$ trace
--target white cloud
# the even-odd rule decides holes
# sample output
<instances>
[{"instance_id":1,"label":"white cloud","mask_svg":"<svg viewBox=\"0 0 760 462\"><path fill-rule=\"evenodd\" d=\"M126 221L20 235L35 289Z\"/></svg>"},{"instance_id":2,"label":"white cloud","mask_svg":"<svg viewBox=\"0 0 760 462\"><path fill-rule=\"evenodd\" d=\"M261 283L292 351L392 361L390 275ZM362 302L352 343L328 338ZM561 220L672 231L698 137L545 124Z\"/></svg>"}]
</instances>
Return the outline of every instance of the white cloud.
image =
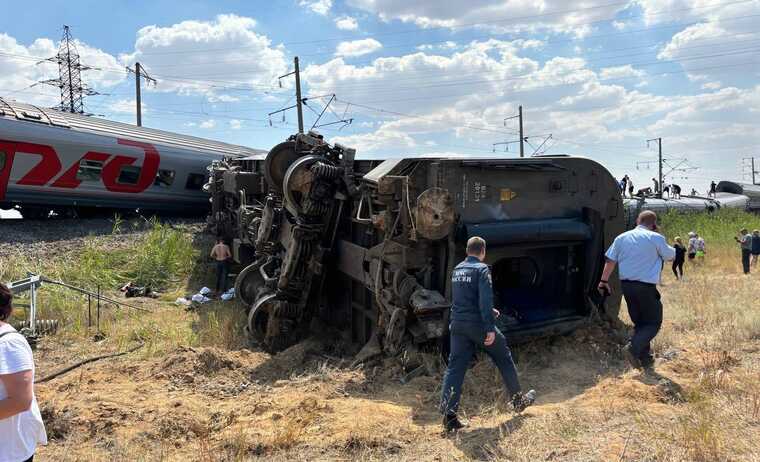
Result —
<instances>
[{"instance_id":1,"label":"white cloud","mask_svg":"<svg viewBox=\"0 0 760 462\"><path fill-rule=\"evenodd\" d=\"M623 21L613 21L612 24L615 29L619 31L622 31L626 29L629 25L629 24Z\"/></svg>"},{"instance_id":2,"label":"white cloud","mask_svg":"<svg viewBox=\"0 0 760 462\"><path fill-rule=\"evenodd\" d=\"M57 64L48 61L36 64L42 59L57 55L58 43L48 38L37 38L29 46L20 44L15 38L0 32L0 95L22 101L43 106L53 106L60 102L59 90L52 86L38 84L40 81L59 78ZM106 90L124 81L126 77L126 73L115 57L85 43L75 41L82 63L89 66L102 68L99 70L90 70L82 72L82 81L95 90ZM97 102L97 97L85 98L86 105Z\"/></svg>"},{"instance_id":3,"label":"white cloud","mask_svg":"<svg viewBox=\"0 0 760 462\"><path fill-rule=\"evenodd\" d=\"M668 43L660 51L658 58L664 60L678 60L692 81L715 79L718 74L725 74L726 69L735 69L737 73L748 73L760 77L760 66L751 67L752 61L756 61L756 49L753 42L757 37L757 14L760 2L756 0L748 1L717 3L700 0L670 0L665 8L660 0L637 0L644 11L646 25L653 25L678 21L685 21L694 23L673 35Z\"/></svg>"},{"instance_id":4,"label":"white cloud","mask_svg":"<svg viewBox=\"0 0 760 462\"><path fill-rule=\"evenodd\" d=\"M109 112L121 114L136 114L136 99L120 99L108 105L107 109ZM144 115L147 111L148 113L148 109L145 104L146 103L141 103L141 111Z\"/></svg>"},{"instance_id":5,"label":"white cloud","mask_svg":"<svg viewBox=\"0 0 760 462\"><path fill-rule=\"evenodd\" d=\"M333 2L332 0L301 0L299 4L300 6L308 8L314 12L321 15L326 15L330 10L332 6Z\"/></svg>"},{"instance_id":6,"label":"white cloud","mask_svg":"<svg viewBox=\"0 0 760 462\"><path fill-rule=\"evenodd\" d=\"M190 20L164 27L152 25L140 29L137 33L134 52L121 57L123 62L130 65L137 61L158 80L158 85L149 90L163 92L176 92L184 94L203 94L215 101L233 101L253 90L275 89L277 76L284 74L289 65L282 47L273 47L269 38L255 31L256 21L251 18L234 15L219 15L212 21L202 21Z\"/></svg>"},{"instance_id":7,"label":"white cloud","mask_svg":"<svg viewBox=\"0 0 760 462\"><path fill-rule=\"evenodd\" d=\"M213 119L203 120L198 126L202 129L211 129L216 127L216 121Z\"/></svg>"},{"instance_id":8,"label":"white cloud","mask_svg":"<svg viewBox=\"0 0 760 462\"><path fill-rule=\"evenodd\" d=\"M633 77L637 77L642 78L645 74L645 72L641 70L633 68L631 65L625 65L621 66L608 67L601 69L599 74L602 79L617 79Z\"/></svg>"},{"instance_id":9,"label":"white cloud","mask_svg":"<svg viewBox=\"0 0 760 462\"><path fill-rule=\"evenodd\" d=\"M457 48L458 44L453 41L445 41L445 42L434 44L423 44L416 47L417 50L424 51L437 50L435 49L442 50L452 50Z\"/></svg>"},{"instance_id":10,"label":"white cloud","mask_svg":"<svg viewBox=\"0 0 760 462\"><path fill-rule=\"evenodd\" d=\"M359 28L357 20L355 18L347 16L342 16L344 17L339 17L335 19L335 23L337 28L341 30L355 31Z\"/></svg>"},{"instance_id":11,"label":"white cloud","mask_svg":"<svg viewBox=\"0 0 760 462\"><path fill-rule=\"evenodd\" d=\"M347 4L377 15L383 21L397 20L424 28L436 27L459 28L463 26L484 28L498 32L532 32L546 30L578 36L584 36L590 33L592 29L587 23L606 19L629 6L624 4L614 4L607 6L593 6L583 0L544 0L540 1L524 0L507 1L501 0L455 0L418 2L393 0L347 0Z\"/></svg>"},{"instance_id":12,"label":"white cloud","mask_svg":"<svg viewBox=\"0 0 760 462\"><path fill-rule=\"evenodd\" d=\"M402 154L395 150L415 147L416 143L412 137L406 133L384 128L374 132L358 135L338 136L332 137L330 141L352 147L361 147L361 153L382 153L387 154L395 151L397 155Z\"/></svg>"},{"instance_id":13,"label":"white cloud","mask_svg":"<svg viewBox=\"0 0 760 462\"><path fill-rule=\"evenodd\" d=\"M352 57L360 56L372 53L382 48L382 44L376 40L371 38L359 40L339 43L336 49L335 56Z\"/></svg>"},{"instance_id":14,"label":"white cloud","mask_svg":"<svg viewBox=\"0 0 760 462\"><path fill-rule=\"evenodd\" d=\"M760 133L748 125L760 112L760 85L752 91L709 88L709 93L691 94L691 87L655 94L641 90L640 86L652 77L646 72L631 65L611 66L596 70L582 57L556 57L543 62L521 56L525 48L521 43L494 40L464 44L454 50L429 49L401 56L376 58L366 65L353 65L338 57L322 64L308 66L303 73L311 91L322 93L336 92L340 97L339 107L350 101L412 116L402 116L349 105L347 117L361 117L362 122L352 125L353 134L339 137L340 141L358 149L360 155L418 155L430 151L429 140L436 140L435 151L487 156L492 143L515 138L507 131L516 129L516 124L503 126L504 118L516 114L518 104L523 105L528 136L551 132L557 145L549 152L582 154L600 159L609 168L629 173L637 157L643 155L642 140L656 136L667 137L669 153L689 153L691 160L706 169L723 169L721 175L728 179L732 173L725 167L737 156L721 150L719 157L713 149L723 149L728 138L736 145L760 144ZM708 116L701 120L699 107L709 107ZM631 148L605 147L610 144ZM633 181L643 184L645 177Z\"/></svg>"},{"instance_id":15,"label":"white cloud","mask_svg":"<svg viewBox=\"0 0 760 462\"><path fill-rule=\"evenodd\" d=\"M237 119L231 119L229 122L229 124L230 128L234 130L238 130L242 128L242 121Z\"/></svg>"},{"instance_id":16,"label":"white cloud","mask_svg":"<svg viewBox=\"0 0 760 462\"><path fill-rule=\"evenodd\" d=\"M720 89L722 85L721 84L720 82L709 82L702 85L701 88L707 90L715 90Z\"/></svg>"}]
</instances>

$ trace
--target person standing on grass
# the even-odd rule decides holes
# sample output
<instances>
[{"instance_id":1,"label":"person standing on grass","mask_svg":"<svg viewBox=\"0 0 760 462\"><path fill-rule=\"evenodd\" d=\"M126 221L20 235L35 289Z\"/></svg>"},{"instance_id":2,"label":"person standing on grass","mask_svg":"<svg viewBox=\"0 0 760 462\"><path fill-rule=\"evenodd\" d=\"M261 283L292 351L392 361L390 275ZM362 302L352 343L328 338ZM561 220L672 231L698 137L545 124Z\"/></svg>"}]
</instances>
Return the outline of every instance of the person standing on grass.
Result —
<instances>
[{"instance_id":1,"label":"person standing on grass","mask_svg":"<svg viewBox=\"0 0 760 462\"><path fill-rule=\"evenodd\" d=\"M0 462L19 462L32 461L38 445L47 445L46 431L34 393L34 383L35 367L31 349L25 337L19 333L7 322L12 312L12 295L8 287L0 282Z\"/></svg>"},{"instance_id":2,"label":"person standing on grass","mask_svg":"<svg viewBox=\"0 0 760 462\"><path fill-rule=\"evenodd\" d=\"M750 259L752 248L752 236L748 232L747 228L744 228L739 231L739 236L733 238L740 244L741 250L741 260L744 274L750 274Z\"/></svg>"},{"instance_id":3,"label":"person standing on grass","mask_svg":"<svg viewBox=\"0 0 760 462\"><path fill-rule=\"evenodd\" d=\"M685 261L686 253L686 248L683 244L681 238L677 236L674 241L675 257L672 264L672 270L677 279L683 279L683 266Z\"/></svg>"},{"instance_id":4,"label":"person standing on grass","mask_svg":"<svg viewBox=\"0 0 760 462\"><path fill-rule=\"evenodd\" d=\"M216 261L216 293L219 294L223 293L226 289L228 270L228 263L231 256L231 252L229 246L225 244L224 240L218 237L216 245L212 248L210 256Z\"/></svg>"},{"instance_id":5,"label":"person standing on grass","mask_svg":"<svg viewBox=\"0 0 760 462\"><path fill-rule=\"evenodd\" d=\"M630 317L634 324L634 333L629 342L624 348L624 354L629 363L636 368L649 368L655 363L651 351L651 342L660 330L663 316L663 308L657 287L663 262L673 260L676 255L676 250L668 245L665 237L657 232L657 215L651 211L642 211L637 218L637 228L618 235L605 254L606 261L598 288L603 295L611 293L609 279L616 266L618 266L622 289Z\"/></svg>"},{"instance_id":6,"label":"person standing on grass","mask_svg":"<svg viewBox=\"0 0 760 462\"><path fill-rule=\"evenodd\" d=\"M697 234L696 237L696 253L697 261L701 264L703 264L705 259L706 253L706 245L705 241L703 237Z\"/></svg>"},{"instance_id":7,"label":"person standing on grass","mask_svg":"<svg viewBox=\"0 0 760 462\"><path fill-rule=\"evenodd\" d=\"M760 259L760 230L756 229L752 232L751 247L751 266L756 267L759 259Z\"/></svg>"},{"instance_id":8,"label":"person standing on grass","mask_svg":"<svg viewBox=\"0 0 760 462\"><path fill-rule=\"evenodd\" d=\"M522 394L515 366L504 336L495 325L495 319L500 314L493 306L492 280L489 267L483 262L486 255L486 243L481 237L472 237L467 242L466 250L467 258L455 267L451 275L452 291L452 303L450 315L450 352L448 366L443 380L440 410L444 416L443 423L446 432L460 429L464 426L459 420L457 414L465 374L473 356L478 349L484 349L494 362L499 370L515 411L520 412L535 401L535 390Z\"/></svg>"},{"instance_id":9,"label":"person standing on grass","mask_svg":"<svg viewBox=\"0 0 760 462\"><path fill-rule=\"evenodd\" d=\"M697 250L696 251L697 243L697 234L694 232L689 232L688 235L689 239L687 249L687 254L689 261L693 262L696 256Z\"/></svg>"}]
</instances>

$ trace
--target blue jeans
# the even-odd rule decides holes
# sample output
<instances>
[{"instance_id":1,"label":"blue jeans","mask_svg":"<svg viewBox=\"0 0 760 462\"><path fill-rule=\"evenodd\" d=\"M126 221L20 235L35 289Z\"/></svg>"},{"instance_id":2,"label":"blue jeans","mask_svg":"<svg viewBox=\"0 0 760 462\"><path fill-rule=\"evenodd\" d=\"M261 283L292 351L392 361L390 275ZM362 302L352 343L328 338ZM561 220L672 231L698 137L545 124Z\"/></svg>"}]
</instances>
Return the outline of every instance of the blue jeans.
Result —
<instances>
[{"instance_id":1,"label":"blue jeans","mask_svg":"<svg viewBox=\"0 0 760 462\"><path fill-rule=\"evenodd\" d=\"M484 349L496 365L500 372L509 397L520 392L520 385L510 350L503 334L496 327L495 340L489 347L484 345L486 333L480 324L457 321L453 321L450 326L450 341L451 347L448 366L444 377L440 407L440 411L446 415L455 414L458 409L465 374L475 352L479 349Z\"/></svg>"},{"instance_id":2,"label":"blue jeans","mask_svg":"<svg viewBox=\"0 0 760 462\"><path fill-rule=\"evenodd\" d=\"M216 292L219 293L226 291L226 287L228 271L228 265L227 261L216 261Z\"/></svg>"}]
</instances>

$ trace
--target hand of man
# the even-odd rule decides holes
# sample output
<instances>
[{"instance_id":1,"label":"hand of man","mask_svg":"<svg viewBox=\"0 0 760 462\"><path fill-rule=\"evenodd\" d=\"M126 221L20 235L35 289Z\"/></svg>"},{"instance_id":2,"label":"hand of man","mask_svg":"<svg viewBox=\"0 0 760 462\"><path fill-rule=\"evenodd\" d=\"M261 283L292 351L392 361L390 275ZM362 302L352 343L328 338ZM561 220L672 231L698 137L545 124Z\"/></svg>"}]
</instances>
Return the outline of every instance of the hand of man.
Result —
<instances>
[{"instance_id":1,"label":"hand of man","mask_svg":"<svg viewBox=\"0 0 760 462\"><path fill-rule=\"evenodd\" d=\"M610 287L608 282L600 281L598 285L598 289L599 293L603 296L607 295L611 295L612 293L611 287Z\"/></svg>"},{"instance_id":2,"label":"hand of man","mask_svg":"<svg viewBox=\"0 0 760 462\"><path fill-rule=\"evenodd\" d=\"M484 342L485 347L486 346L490 346L494 343L495 339L495 332L488 332L486 335Z\"/></svg>"},{"instance_id":3,"label":"hand of man","mask_svg":"<svg viewBox=\"0 0 760 462\"><path fill-rule=\"evenodd\" d=\"M500 315L500 311L494 308L493 307L493 312L494 318L498 318Z\"/></svg>"}]
</instances>

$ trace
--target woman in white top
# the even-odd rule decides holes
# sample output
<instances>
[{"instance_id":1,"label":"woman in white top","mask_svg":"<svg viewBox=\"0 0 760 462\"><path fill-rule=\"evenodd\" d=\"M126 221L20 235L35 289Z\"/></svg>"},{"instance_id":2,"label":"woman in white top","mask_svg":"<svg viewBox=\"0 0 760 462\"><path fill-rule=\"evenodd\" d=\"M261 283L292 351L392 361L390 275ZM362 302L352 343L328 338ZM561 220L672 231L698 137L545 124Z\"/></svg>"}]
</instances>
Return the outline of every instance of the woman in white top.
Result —
<instances>
[{"instance_id":1,"label":"woman in white top","mask_svg":"<svg viewBox=\"0 0 760 462\"><path fill-rule=\"evenodd\" d=\"M32 461L37 445L47 443L46 432L34 394L34 365L32 351L26 339L7 322L12 311L12 294L4 284L0 283L0 462L19 462Z\"/></svg>"}]
</instances>

